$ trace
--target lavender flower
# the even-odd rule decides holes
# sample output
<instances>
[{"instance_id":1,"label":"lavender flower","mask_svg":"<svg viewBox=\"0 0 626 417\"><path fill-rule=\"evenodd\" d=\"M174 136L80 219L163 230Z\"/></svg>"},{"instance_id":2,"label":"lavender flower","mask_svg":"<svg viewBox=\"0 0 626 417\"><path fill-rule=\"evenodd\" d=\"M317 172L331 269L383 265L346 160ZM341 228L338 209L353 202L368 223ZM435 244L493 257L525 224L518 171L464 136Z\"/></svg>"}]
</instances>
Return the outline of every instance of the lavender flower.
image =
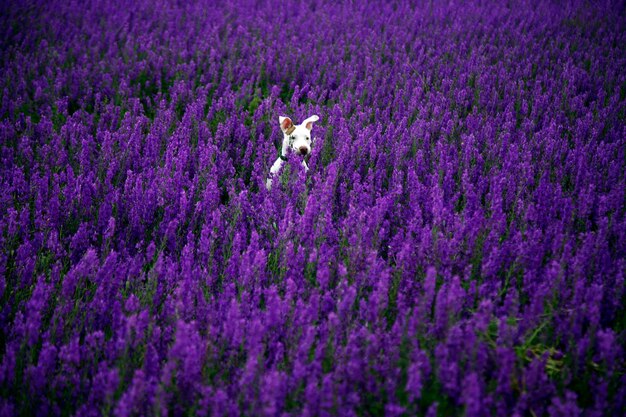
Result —
<instances>
[{"instance_id":1,"label":"lavender flower","mask_svg":"<svg viewBox=\"0 0 626 417\"><path fill-rule=\"evenodd\" d=\"M623 2L428 2L318 2L173 1L87 2L79 8L63 1L13 1L0 7L0 415L349 415L625 415L624 338L626 250L625 16ZM319 114L306 172L299 156L290 154L270 192L264 187L267 174L280 149L279 115L301 120Z\"/></svg>"}]
</instances>

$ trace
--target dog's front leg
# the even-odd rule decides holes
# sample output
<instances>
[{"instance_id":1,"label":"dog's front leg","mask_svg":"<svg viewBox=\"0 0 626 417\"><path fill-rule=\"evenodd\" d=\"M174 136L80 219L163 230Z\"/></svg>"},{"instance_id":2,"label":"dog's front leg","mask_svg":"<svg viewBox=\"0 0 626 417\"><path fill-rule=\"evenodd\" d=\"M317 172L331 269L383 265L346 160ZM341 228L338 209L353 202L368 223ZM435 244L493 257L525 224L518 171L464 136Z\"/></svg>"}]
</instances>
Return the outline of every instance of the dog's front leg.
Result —
<instances>
[{"instance_id":1,"label":"dog's front leg","mask_svg":"<svg viewBox=\"0 0 626 417\"><path fill-rule=\"evenodd\" d=\"M266 181L266 187L269 191L270 190L272 185L272 179L282 166L284 162L280 157L276 159L270 170L270 172Z\"/></svg>"},{"instance_id":2,"label":"dog's front leg","mask_svg":"<svg viewBox=\"0 0 626 417\"><path fill-rule=\"evenodd\" d=\"M303 160L302 163L303 168L304 166L305 172L308 172L309 169L307 164L306 161Z\"/></svg>"}]
</instances>

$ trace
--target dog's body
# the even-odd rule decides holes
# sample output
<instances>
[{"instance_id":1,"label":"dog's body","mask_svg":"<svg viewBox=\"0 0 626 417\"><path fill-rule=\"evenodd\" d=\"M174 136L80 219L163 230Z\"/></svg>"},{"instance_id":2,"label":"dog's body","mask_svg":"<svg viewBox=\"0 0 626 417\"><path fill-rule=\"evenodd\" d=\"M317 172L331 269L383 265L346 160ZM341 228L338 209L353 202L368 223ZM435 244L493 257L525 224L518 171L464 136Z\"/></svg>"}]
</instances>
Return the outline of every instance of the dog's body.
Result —
<instances>
[{"instance_id":1,"label":"dog's body","mask_svg":"<svg viewBox=\"0 0 626 417\"><path fill-rule=\"evenodd\" d=\"M286 160L286 156L289 149L304 157L311 152L311 138L310 134L313 122L320 120L316 114L304 120L299 126L294 125L291 119L287 117L280 116L279 119L280 126L283 133L283 139L281 153L272 166L266 184L267 190L271 189L272 183L272 179L281 168ZM302 162L304 169L308 171L308 166L304 159Z\"/></svg>"}]
</instances>

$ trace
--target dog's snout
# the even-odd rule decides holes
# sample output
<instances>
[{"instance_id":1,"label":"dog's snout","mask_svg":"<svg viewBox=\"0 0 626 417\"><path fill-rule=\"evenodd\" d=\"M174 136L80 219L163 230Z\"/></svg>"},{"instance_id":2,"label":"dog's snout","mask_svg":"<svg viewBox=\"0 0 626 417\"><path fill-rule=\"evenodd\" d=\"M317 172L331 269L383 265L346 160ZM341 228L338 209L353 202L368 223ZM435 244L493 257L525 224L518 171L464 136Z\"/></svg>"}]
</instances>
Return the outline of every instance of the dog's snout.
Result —
<instances>
[{"instance_id":1,"label":"dog's snout","mask_svg":"<svg viewBox=\"0 0 626 417\"><path fill-rule=\"evenodd\" d=\"M302 155L306 155L308 152L308 151L307 147L303 146L302 145L299 149L299 150Z\"/></svg>"}]
</instances>

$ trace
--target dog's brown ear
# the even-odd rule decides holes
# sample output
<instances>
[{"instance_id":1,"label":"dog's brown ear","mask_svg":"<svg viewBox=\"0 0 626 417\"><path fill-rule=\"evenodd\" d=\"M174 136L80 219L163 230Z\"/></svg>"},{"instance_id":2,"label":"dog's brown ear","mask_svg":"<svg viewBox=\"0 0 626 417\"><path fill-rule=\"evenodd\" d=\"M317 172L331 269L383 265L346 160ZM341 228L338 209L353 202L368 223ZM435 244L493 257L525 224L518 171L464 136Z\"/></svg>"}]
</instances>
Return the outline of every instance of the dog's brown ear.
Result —
<instances>
[{"instance_id":1,"label":"dog's brown ear","mask_svg":"<svg viewBox=\"0 0 626 417\"><path fill-rule=\"evenodd\" d=\"M279 120L280 126L282 131L286 134L290 134L294 130L294 126L292 120L288 117L279 116Z\"/></svg>"},{"instance_id":2,"label":"dog's brown ear","mask_svg":"<svg viewBox=\"0 0 626 417\"><path fill-rule=\"evenodd\" d=\"M318 121L319 119L320 118L316 115L314 115L304 120L302 123L306 128L306 129L311 130L312 128L312 123Z\"/></svg>"}]
</instances>

